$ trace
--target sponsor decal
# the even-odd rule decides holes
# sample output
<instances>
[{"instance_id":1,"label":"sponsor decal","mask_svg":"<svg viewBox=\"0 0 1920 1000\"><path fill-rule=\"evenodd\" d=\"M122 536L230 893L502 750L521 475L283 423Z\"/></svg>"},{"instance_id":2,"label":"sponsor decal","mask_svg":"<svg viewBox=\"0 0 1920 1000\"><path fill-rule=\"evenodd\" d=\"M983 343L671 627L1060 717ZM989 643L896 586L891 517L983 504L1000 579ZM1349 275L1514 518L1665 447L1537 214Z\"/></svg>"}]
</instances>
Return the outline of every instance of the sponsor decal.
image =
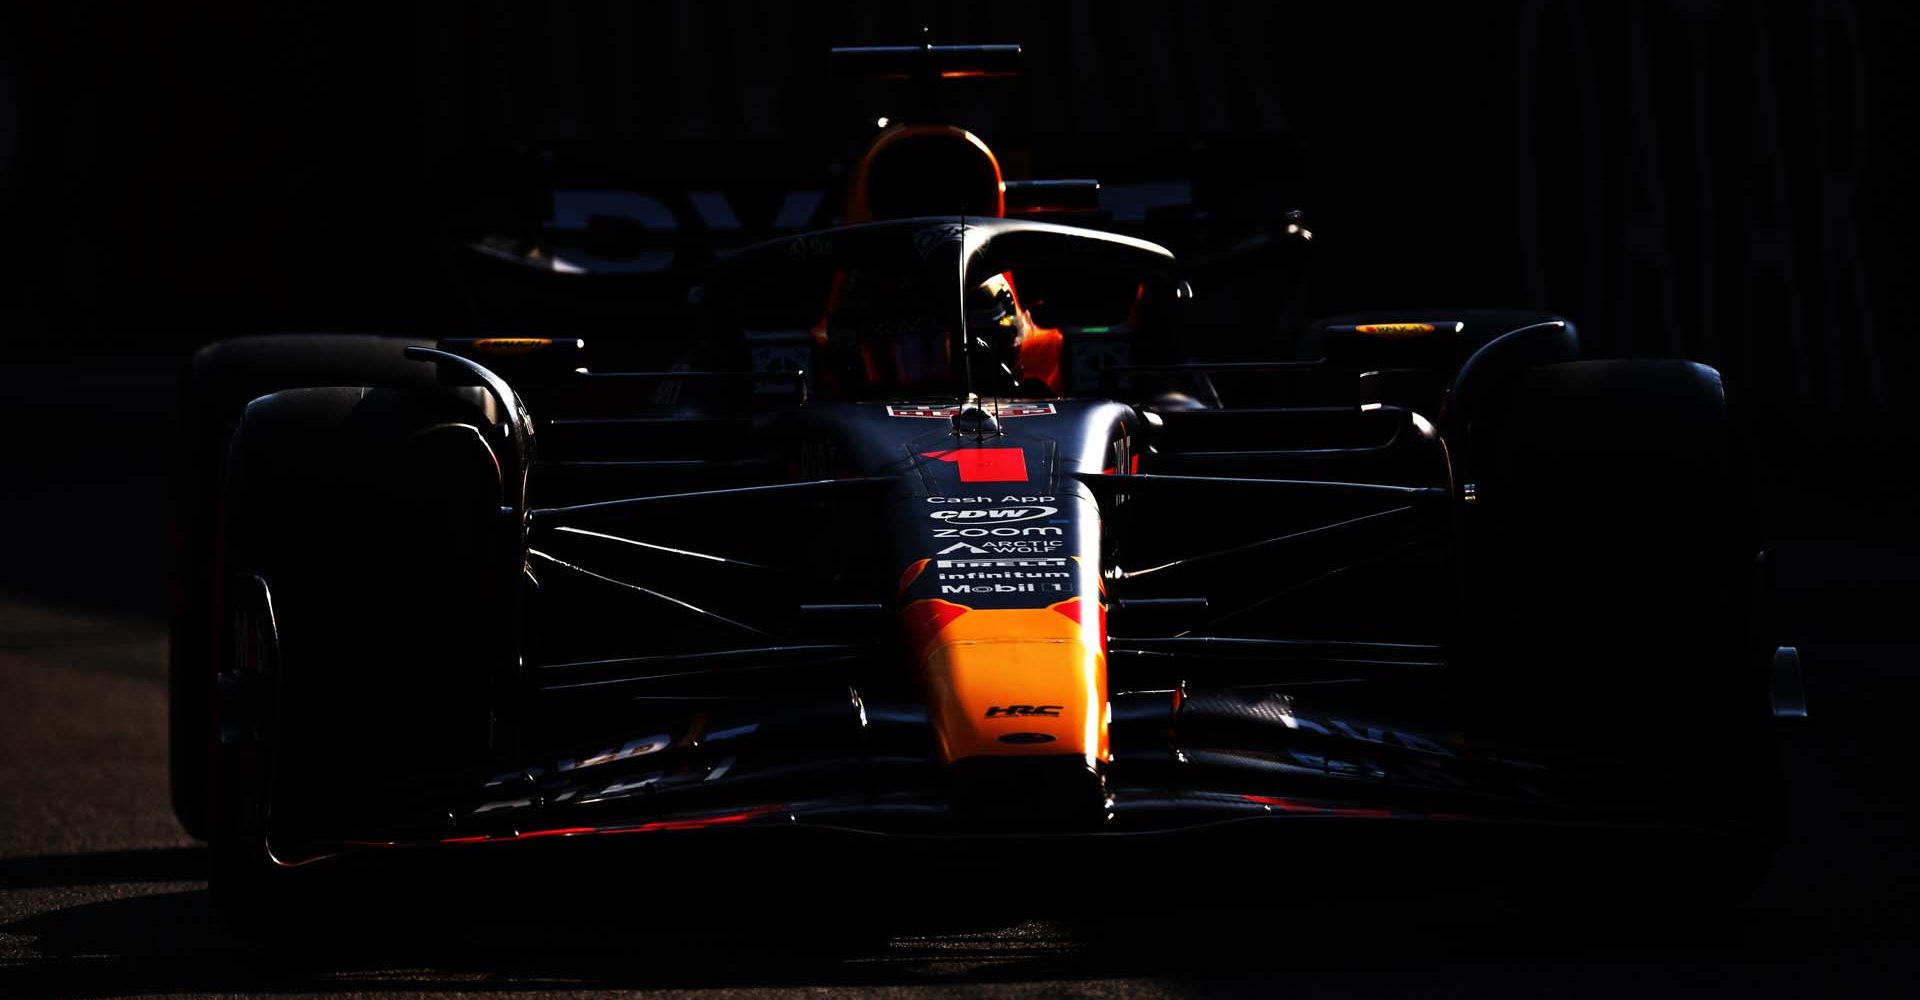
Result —
<instances>
[{"instance_id":1,"label":"sponsor decal","mask_svg":"<svg viewBox=\"0 0 1920 1000\"><path fill-rule=\"evenodd\" d=\"M985 718L1030 717L1040 716L1049 717L1058 717L1063 709L1062 705L1035 705L1018 704L1006 706L992 706L986 709Z\"/></svg>"},{"instance_id":2,"label":"sponsor decal","mask_svg":"<svg viewBox=\"0 0 1920 1000\"><path fill-rule=\"evenodd\" d=\"M1019 555L1057 552L1065 546L1064 540L1057 540L1021 539L997 539L981 541L977 543L957 542L938 551L935 555L949 555L958 553L977 555Z\"/></svg>"},{"instance_id":3,"label":"sponsor decal","mask_svg":"<svg viewBox=\"0 0 1920 1000\"><path fill-rule=\"evenodd\" d=\"M986 527L971 526L967 527L945 527L933 529L933 538L968 538L1040 536L1060 536L1063 532L1062 528L1055 526L1028 526L1020 527L1006 526Z\"/></svg>"},{"instance_id":4,"label":"sponsor decal","mask_svg":"<svg viewBox=\"0 0 1920 1000\"><path fill-rule=\"evenodd\" d=\"M1043 568L1065 568L1070 564L1066 557L1035 558L1001 557L1002 558L979 558L939 559L935 561L936 568L941 570L952 569L980 569Z\"/></svg>"},{"instance_id":5,"label":"sponsor decal","mask_svg":"<svg viewBox=\"0 0 1920 1000\"><path fill-rule=\"evenodd\" d=\"M931 519L950 523L988 523L1003 524L1044 519L1056 515L1059 509L1053 506L1035 505L1033 506L997 508L943 509L933 511L927 516Z\"/></svg>"},{"instance_id":6,"label":"sponsor decal","mask_svg":"<svg viewBox=\"0 0 1920 1000\"><path fill-rule=\"evenodd\" d=\"M923 259L928 257L943 244L960 241L964 238L965 226L957 223L947 223L928 227L917 232L913 238L915 249Z\"/></svg>"},{"instance_id":7,"label":"sponsor decal","mask_svg":"<svg viewBox=\"0 0 1920 1000\"><path fill-rule=\"evenodd\" d=\"M1432 323L1382 323L1358 325L1354 327L1356 332L1366 335L1391 339L1407 339L1426 335L1434 332L1436 328Z\"/></svg>"},{"instance_id":8,"label":"sponsor decal","mask_svg":"<svg viewBox=\"0 0 1920 1000\"><path fill-rule=\"evenodd\" d=\"M942 583L940 587L941 595L966 595L1036 593L1041 591L1043 585L1034 583L955 584L951 585ZM1044 585L1048 592L1064 592L1068 588L1063 583L1049 583ZM1057 576L1066 576L1069 574L1061 573Z\"/></svg>"},{"instance_id":9,"label":"sponsor decal","mask_svg":"<svg viewBox=\"0 0 1920 1000\"><path fill-rule=\"evenodd\" d=\"M1061 551L1066 543L1062 540L1041 540L1017 539L990 541L982 543L989 550L998 553L1040 553Z\"/></svg>"},{"instance_id":10,"label":"sponsor decal","mask_svg":"<svg viewBox=\"0 0 1920 1000\"><path fill-rule=\"evenodd\" d=\"M1023 559L1019 558L981 558L977 559L922 559L912 564L903 576L898 593L902 596L930 562L935 562L935 576L941 582L940 593L949 595L1034 592L1038 590L1063 591L1069 589L1065 581L1070 581L1074 575L1066 558Z\"/></svg>"},{"instance_id":11,"label":"sponsor decal","mask_svg":"<svg viewBox=\"0 0 1920 1000\"><path fill-rule=\"evenodd\" d=\"M480 338L472 343L474 348L483 352L500 355L517 355L529 353L551 346L554 341L549 338L509 337Z\"/></svg>"},{"instance_id":12,"label":"sponsor decal","mask_svg":"<svg viewBox=\"0 0 1920 1000\"><path fill-rule=\"evenodd\" d=\"M800 374L811 365L811 347L807 344L775 344L771 345L754 345L750 350L752 371L762 373L794 373L794 380L770 379L754 380L751 390L756 394L797 394L801 391Z\"/></svg>"},{"instance_id":13,"label":"sponsor decal","mask_svg":"<svg viewBox=\"0 0 1920 1000\"><path fill-rule=\"evenodd\" d=\"M890 416L906 418L939 418L950 419L959 413L961 407L957 404L942 404L910 405L887 405L887 411ZM1055 404L1049 403L1015 402L1016 403L983 404L987 411L1002 419L1035 416L1052 415L1056 413Z\"/></svg>"},{"instance_id":14,"label":"sponsor decal","mask_svg":"<svg viewBox=\"0 0 1920 1000\"><path fill-rule=\"evenodd\" d=\"M922 457L957 465L962 483L983 482L1027 482L1028 476L1024 451L1021 447L978 447L923 453Z\"/></svg>"},{"instance_id":15,"label":"sponsor decal","mask_svg":"<svg viewBox=\"0 0 1920 1000\"><path fill-rule=\"evenodd\" d=\"M803 235L789 241L788 251L790 259L803 262L833 255L835 248L835 241L831 236Z\"/></svg>"},{"instance_id":16,"label":"sponsor decal","mask_svg":"<svg viewBox=\"0 0 1920 1000\"><path fill-rule=\"evenodd\" d=\"M705 768L698 766L656 770L641 775L635 778L612 783L597 790L579 796L578 801L584 804L612 798L624 797L640 791L651 791L664 786L694 784L718 780L726 775L738 760L730 755L723 758L713 766ZM552 801L564 801L573 799L579 789L570 789Z\"/></svg>"},{"instance_id":17,"label":"sponsor decal","mask_svg":"<svg viewBox=\"0 0 1920 1000\"><path fill-rule=\"evenodd\" d=\"M1035 571L1011 570L1009 571L986 571L942 572L937 574L938 580L977 581L1018 581L1071 579L1071 574L1064 571ZM1052 589L1061 589L1057 585Z\"/></svg>"},{"instance_id":18,"label":"sponsor decal","mask_svg":"<svg viewBox=\"0 0 1920 1000\"><path fill-rule=\"evenodd\" d=\"M665 733L629 741L618 747L608 749L581 759L560 761L556 766L555 771L564 772L619 761L658 752L672 745L672 738Z\"/></svg>"},{"instance_id":19,"label":"sponsor decal","mask_svg":"<svg viewBox=\"0 0 1920 1000\"><path fill-rule=\"evenodd\" d=\"M1048 504L1056 502L1056 496L1004 496L997 499L990 497L956 497L934 496L925 499L929 504Z\"/></svg>"},{"instance_id":20,"label":"sponsor decal","mask_svg":"<svg viewBox=\"0 0 1920 1000\"><path fill-rule=\"evenodd\" d=\"M1054 741L1055 737L1049 734L1036 732L1021 732L1002 735L998 738L999 742L1018 745L1027 745L1048 743Z\"/></svg>"}]
</instances>

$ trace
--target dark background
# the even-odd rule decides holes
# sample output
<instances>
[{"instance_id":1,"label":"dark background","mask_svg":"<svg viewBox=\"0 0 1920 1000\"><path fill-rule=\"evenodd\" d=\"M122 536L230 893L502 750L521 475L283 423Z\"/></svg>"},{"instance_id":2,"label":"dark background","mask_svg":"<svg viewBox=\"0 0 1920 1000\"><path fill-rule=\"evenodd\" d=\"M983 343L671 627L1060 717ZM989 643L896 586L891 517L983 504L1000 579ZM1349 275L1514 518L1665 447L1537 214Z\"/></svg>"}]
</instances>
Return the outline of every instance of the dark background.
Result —
<instances>
[{"instance_id":1,"label":"dark background","mask_svg":"<svg viewBox=\"0 0 1920 1000\"><path fill-rule=\"evenodd\" d=\"M1033 2L1021 8L959 3L726 3L123 4L78 2L10 6L0 40L0 345L18 363L179 354L223 335L297 329L443 333L485 325L488 316L449 260L452 237L525 229L548 211L536 183L729 193L744 223L734 242L761 233L778 190L839 191L834 171L887 102L832 80L824 51L833 44L912 41L925 24L936 40L1021 42L1030 77L955 94L959 117L999 146L1012 175L1194 180L1196 200L1223 235L1284 208L1303 208L1318 237L1305 300L1237 316L1255 326L1366 306L1504 304L1551 308L1573 318L1600 353L1690 356L1722 367L1763 442L1765 490L1779 536L1912 543L1907 459L1915 454L1914 201L1914 8L1849 0L1346 4ZM680 202L680 236L701 227Z\"/></svg>"},{"instance_id":2,"label":"dark background","mask_svg":"<svg viewBox=\"0 0 1920 1000\"><path fill-rule=\"evenodd\" d=\"M1190 230L1223 243L1300 207L1317 236L1307 270L1256 276L1250 287L1200 289L1225 320L1281 339L1303 317L1372 306L1521 305L1570 316L1598 354L1687 356L1720 366L1755 442L1755 493L1806 609L1785 632L1871 642L1899 638L1897 609L1920 596L1916 419L1914 194L1915 8L1850 0L1345 4L1032 2L1014 19L999 5L952 3L727 3L24 4L0 13L0 382L14 441L3 494L17 526L79 517L86 531L23 531L0 585L28 596L154 614L164 603L162 482L174 370L192 347L224 336L265 331L527 332L561 308L504 309L457 264L456 241L494 233L528 235L555 216L552 187L649 191L670 216L648 233L661 247L730 245L768 234L784 196L811 191L830 220L846 162L898 95L833 80L825 53L832 44L912 41L925 25L938 41L1022 43L1029 76L949 88L956 117L996 144L1012 176L1097 176L1107 183L1186 181L1194 204L1160 228L1177 250ZM703 251L684 250L637 290L614 335L646 339L675 324ZM717 230L687 200L692 190L725 196L739 225Z\"/></svg>"},{"instance_id":3,"label":"dark background","mask_svg":"<svg viewBox=\"0 0 1920 1000\"><path fill-rule=\"evenodd\" d=\"M1912 8L1847 0L1317 5L1035 2L1015 22L993 5L945 3L774 4L723 2L674 4L46 4L12 8L4 49L5 169L9 340L55 348L181 346L264 328L435 330L459 325L435 267L442 241L522 197L499 154L517 145L584 149L598 178L641 187L684 180L712 188L762 181L818 185L858 131L859 102L826 72L829 45L913 40L924 23L936 40L1021 42L1031 74L1020 88L956 100L964 118L997 145L1017 144L1011 173L1171 176L1212 156L1265 179L1265 198L1308 210L1323 237L1316 306L1486 301L1561 309L1610 350L1696 354L1785 405L1862 415L1897 410L1913 375L1906 338L1915 204L1903 183L1913 162Z\"/></svg>"},{"instance_id":4,"label":"dark background","mask_svg":"<svg viewBox=\"0 0 1920 1000\"><path fill-rule=\"evenodd\" d=\"M1598 353L1692 357L1721 366L1756 447L1754 487L1783 578L1780 638L1805 649L1813 718L1788 747L1794 822L1774 873L1716 951L1664 943L1625 953L1607 936L1520 944L1469 928L1427 943L1368 918L1343 950L1304 956L1307 987L1341 995L1368 981L1438 991L1604 994L1720 986L1739 995L1888 994L1913 981L1916 935L1912 707L1920 693L1920 647L1905 627L1920 599L1916 309L1915 89L1920 86L1920 7L1857 0L1387 3L579 3L111 3L32 0L0 7L0 525L0 860L0 984L63 995L336 988L245 963L209 943L200 858L164 811L161 617L166 606L167 452L178 366L196 345L240 333L311 330L432 334L523 325L458 265L457 240L537 231L552 212L543 185L643 191L667 208L649 232L675 255L610 322L643 339L674 323L705 248L763 236L794 192L837 197L838 168L890 106L887 92L834 83L824 53L833 44L913 41L924 24L938 41L1022 43L1030 76L957 94L956 104L1017 176L1097 176L1111 186L1186 180L1194 204L1158 213L1219 242L1303 208L1317 239L1306 272L1255 276L1270 305L1242 289L1201 289L1226 320L1282 341L1300 317L1394 305L1541 307L1572 317ZM955 959L953 977L978 983L986 962L1010 994L1026 979L1103 977L1084 991L1194 993L1194 962L1147 952L1035 959L1005 935ZM751 962L697 964L690 986L723 981L945 983L888 966L794 974ZM1197 963L1217 976L1261 978L1272 943L1225 941ZM688 192L723 192L740 225L715 229ZM482 981L454 975L430 980L452 990Z\"/></svg>"}]
</instances>

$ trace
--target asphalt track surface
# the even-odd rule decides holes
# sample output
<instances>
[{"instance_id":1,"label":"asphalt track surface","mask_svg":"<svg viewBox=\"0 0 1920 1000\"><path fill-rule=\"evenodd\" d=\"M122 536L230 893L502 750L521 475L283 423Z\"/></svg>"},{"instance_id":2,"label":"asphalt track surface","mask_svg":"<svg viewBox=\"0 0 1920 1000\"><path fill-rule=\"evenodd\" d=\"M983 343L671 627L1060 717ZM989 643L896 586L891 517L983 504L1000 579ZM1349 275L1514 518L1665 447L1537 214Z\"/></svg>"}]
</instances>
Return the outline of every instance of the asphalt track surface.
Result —
<instances>
[{"instance_id":1,"label":"asphalt track surface","mask_svg":"<svg viewBox=\"0 0 1920 1000\"><path fill-rule=\"evenodd\" d=\"M634 889L635 907L657 918L582 929L543 919L469 927L454 913L431 925L336 928L293 950L258 946L220 926L208 902L204 851L177 828L168 810L165 775L164 632L157 620L162 487L153 425L165 416L148 362L90 368L88 394L59 386L60 372L17 369L7 377L9 417L63 426L62 440L22 454L0 485L14 558L0 563L0 998L184 995L365 996L611 995L706 996L1394 996L1541 995L1912 996L1920 981L1920 853L1914 839L1920 792L1912 778L1920 654L1899 616L1869 628L1860 610L1915 593L1909 562L1862 549L1808 549L1784 561L1790 591L1820 622L1800 616L1814 717L1792 734L1785 751L1794 796L1791 834L1762 889L1724 920L1679 927L1660 921L1540 916L1500 905L1288 892L1285 857L1270 871L1236 873L1250 906L1234 913L1164 915L1131 908L1121 877L1099 920L1030 919L1011 902L942 922L893 927L891 936L798 933L936 882L938 872L860 873L840 898L739 898L737 905L770 918L760 930L675 922L675 904ZM101 392L100 381L122 376L126 391ZM112 405L70 406L84 394Z\"/></svg>"}]
</instances>

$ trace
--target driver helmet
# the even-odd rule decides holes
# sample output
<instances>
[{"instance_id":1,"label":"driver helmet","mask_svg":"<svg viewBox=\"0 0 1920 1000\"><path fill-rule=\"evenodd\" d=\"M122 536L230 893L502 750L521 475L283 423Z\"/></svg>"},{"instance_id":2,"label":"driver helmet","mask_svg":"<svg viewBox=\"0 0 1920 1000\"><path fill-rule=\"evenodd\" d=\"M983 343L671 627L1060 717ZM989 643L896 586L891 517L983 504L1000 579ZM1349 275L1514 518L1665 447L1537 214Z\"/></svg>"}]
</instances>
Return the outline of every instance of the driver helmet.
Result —
<instances>
[{"instance_id":1,"label":"driver helmet","mask_svg":"<svg viewBox=\"0 0 1920 1000\"><path fill-rule=\"evenodd\" d=\"M929 310L939 291L921 288L914 280L849 270L836 275L825 316L815 330L816 340L827 349L841 378L886 393L950 390L955 382L950 314ZM883 131L857 165L851 179L845 219L850 224L923 216L1005 216L1005 188L999 163L985 143L968 131L945 125L902 125ZM1021 386L1023 343L1058 332L1035 330L1014 289L1011 276L1002 273L967 291L967 327L974 340L974 375L982 391L1010 393Z\"/></svg>"}]
</instances>

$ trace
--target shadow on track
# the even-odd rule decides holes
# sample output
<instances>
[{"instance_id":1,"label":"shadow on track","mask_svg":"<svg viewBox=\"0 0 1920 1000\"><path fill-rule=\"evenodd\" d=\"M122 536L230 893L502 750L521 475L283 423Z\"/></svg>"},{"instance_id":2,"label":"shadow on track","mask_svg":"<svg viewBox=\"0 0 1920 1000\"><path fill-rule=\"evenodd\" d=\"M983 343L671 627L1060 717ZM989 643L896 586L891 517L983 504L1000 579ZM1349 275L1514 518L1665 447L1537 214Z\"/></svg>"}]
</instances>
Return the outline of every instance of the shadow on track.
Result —
<instances>
[{"instance_id":1,"label":"shadow on track","mask_svg":"<svg viewBox=\"0 0 1920 1000\"><path fill-rule=\"evenodd\" d=\"M67 855L58 855L0 859L0 890L84 886L120 883L202 881L207 875L206 850L200 847L173 847Z\"/></svg>"},{"instance_id":2,"label":"shadow on track","mask_svg":"<svg viewBox=\"0 0 1920 1000\"><path fill-rule=\"evenodd\" d=\"M1849 992L1894 995L1915 970L1911 911L1816 915L1749 905L1710 925L1683 927L1630 914L1543 914L1461 897L1347 899L1289 895L1283 870L1248 874L1245 887L1263 900L1260 908L1143 910L1124 897L1101 901L1103 912L1041 922L1007 909L856 915L878 887L853 885L842 898L746 897L727 900L730 919L683 899L637 893L622 905L502 915L431 905L344 911L290 939L267 945L247 941L223 927L204 887L180 884L205 866L198 848L23 859L0 868L6 889L23 890L134 882L117 898L49 909L0 927L0 934L32 938L36 959L0 965L0 996L77 998L168 993L308 994L686 989L765 992L896 992L970 984L987 992L1082 993L1076 982L1107 981L1121 993L1268 995L1282 982L1291 995L1351 995L1358 979L1372 992L1519 991L1593 997L1704 990L1744 996L1800 996L1809 981L1845 982Z\"/></svg>"}]
</instances>

